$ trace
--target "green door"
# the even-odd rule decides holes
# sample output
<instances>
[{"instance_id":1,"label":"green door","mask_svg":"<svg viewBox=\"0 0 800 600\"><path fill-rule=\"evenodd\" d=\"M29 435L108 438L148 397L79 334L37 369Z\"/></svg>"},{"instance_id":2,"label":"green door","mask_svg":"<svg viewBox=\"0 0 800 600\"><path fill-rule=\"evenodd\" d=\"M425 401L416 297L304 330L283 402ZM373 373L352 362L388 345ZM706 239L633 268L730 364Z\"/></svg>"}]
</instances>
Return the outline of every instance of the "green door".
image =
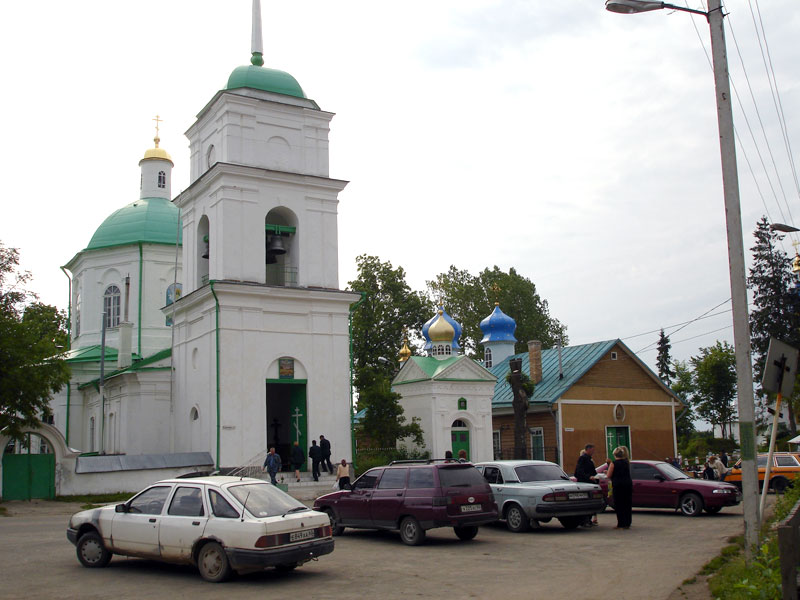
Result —
<instances>
[{"instance_id":1,"label":"green door","mask_svg":"<svg viewBox=\"0 0 800 600\"><path fill-rule=\"evenodd\" d=\"M452 450L453 456L457 458L459 450L466 450L468 461L470 457L469 430L452 430L451 432Z\"/></svg>"},{"instance_id":2,"label":"green door","mask_svg":"<svg viewBox=\"0 0 800 600\"><path fill-rule=\"evenodd\" d=\"M297 384L290 387L290 441L292 445L297 441L305 456L307 456L309 444L307 437L307 417L306 394L306 384ZM306 470L308 465L304 462L301 470Z\"/></svg>"},{"instance_id":3,"label":"green door","mask_svg":"<svg viewBox=\"0 0 800 600\"><path fill-rule=\"evenodd\" d=\"M628 426L622 426L620 427L607 427L606 430L607 456L613 460L613 450L620 446L625 446L630 451L630 435Z\"/></svg>"},{"instance_id":4,"label":"green door","mask_svg":"<svg viewBox=\"0 0 800 600\"><path fill-rule=\"evenodd\" d=\"M13 453L5 452L2 462L3 470L3 489L2 494L3 500L29 500L35 498L51 499L55 497L55 454L49 453L30 454L31 443L37 444L40 438L34 434L34 442L29 441L31 437L28 433L28 448L23 448L21 444L15 444L20 453Z\"/></svg>"}]
</instances>

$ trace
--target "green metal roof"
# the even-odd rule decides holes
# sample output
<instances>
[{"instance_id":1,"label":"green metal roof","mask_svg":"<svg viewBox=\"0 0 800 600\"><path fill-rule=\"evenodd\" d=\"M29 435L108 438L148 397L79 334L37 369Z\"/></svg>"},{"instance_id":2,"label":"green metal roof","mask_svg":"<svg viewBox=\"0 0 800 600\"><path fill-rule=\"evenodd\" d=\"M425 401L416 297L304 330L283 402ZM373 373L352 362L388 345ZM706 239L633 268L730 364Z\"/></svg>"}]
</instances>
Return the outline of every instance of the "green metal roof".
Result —
<instances>
[{"instance_id":1,"label":"green metal roof","mask_svg":"<svg viewBox=\"0 0 800 600\"><path fill-rule=\"evenodd\" d=\"M66 362L71 363L99 362L101 355L101 345L93 345L80 348L72 349L68 351L63 355ZM108 362L116 362L118 357L118 351L114 348L106 346L105 351L105 360ZM140 357L134 353L132 358L138 361Z\"/></svg>"},{"instance_id":2,"label":"green metal roof","mask_svg":"<svg viewBox=\"0 0 800 600\"><path fill-rule=\"evenodd\" d=\"M104 379L107 380L116 376L129 372L145 371L150 370L161 370L168 369L171 367L151 367L147 366L171 356L171 348L168 348L143 359L134 353L133 358L133 362L130 366L112 371L105 375ZM99 378L85 382L79 386L79 390L92 385L98 386L99 382ZM114 360L116 360L117 351L114 349Z\"/></svg>"},{"instance_id":3,"label":"green metal roof","mask_svg":"<svg viewBox=\"0 0 800 600\"><path fill-rule=\"evenodd\" d=\"M605 341L561 348L562 358L563 378L559 377L558 351L554 348L542 351L542 381L535 385L533 398L530 403L554 403L608 352L617 344L624 345L620 340ZM493 408L512 407L513 394L510 385L506 380L509 370L509 361L513 358L522 358L522 371L530 377L530 366L528 352L509 357L489 369L497 378L492 404Z\"/></svg>"},{"instance_id":4,"label":"green metal roof","mask_svg":"<svg viewBox=\"0 0 800 600\"><path fill-rule=\"evenodd\" d=\"M441 360L434 357L418 356L413 356L409 359L413 361L432 379L434 378L440 373L448 367L459 360L460 356L454 356Z\"/></svg>"},{"instance_id":5,"label":"green metal roof","mask_svg":"<svg viewBox=\"0 0 800 600\"><path fill-rule=\"evenodd\" d=\"M230 90L240 88L251 88L305 99L306 96L301 86L293 76L286 72L254 65L239 66L231 73L226 88Z\"/></svg>"},{"instance_id":6,"label":"green metal roof","mask_svg":"<svg viewBox=\"0 0 800 600\"><path fill-rule=\"evenodd\" d=\"M179 224L178 219L179 212L178 208L165 198L144 198L131 203L111 214L97 229L85 250L94 250L103 248L133 244L141 242L174 245Z\"/></svg>"}]
</instances>

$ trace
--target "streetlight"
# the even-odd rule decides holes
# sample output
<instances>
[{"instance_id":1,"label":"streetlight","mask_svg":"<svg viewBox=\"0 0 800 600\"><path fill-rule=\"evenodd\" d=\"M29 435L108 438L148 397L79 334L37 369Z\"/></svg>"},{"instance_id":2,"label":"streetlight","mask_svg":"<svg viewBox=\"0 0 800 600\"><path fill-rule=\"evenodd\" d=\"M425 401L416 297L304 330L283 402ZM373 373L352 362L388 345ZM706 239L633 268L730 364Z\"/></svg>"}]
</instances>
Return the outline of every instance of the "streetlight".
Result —
<instances>
[{"instance_id":1,"label":"streetlight","mask_svg":"<svg viewBox=\"0 0 800 600\"><path fill-rule=\"evenodd\" d=\"M740 443L742 455L742 482L746 559L750 560L753 549L758 542L759 515L758 510L757 475L755 460L754 410L745 267L739 192L732 113L721 0L709 0L707 12L664 3L639 0L606 0L606 9L612 12L630 14L663 9L669 9L703 15L709 22L717 107L727 234L736 363Z\"/></svg>"}]
</instances>

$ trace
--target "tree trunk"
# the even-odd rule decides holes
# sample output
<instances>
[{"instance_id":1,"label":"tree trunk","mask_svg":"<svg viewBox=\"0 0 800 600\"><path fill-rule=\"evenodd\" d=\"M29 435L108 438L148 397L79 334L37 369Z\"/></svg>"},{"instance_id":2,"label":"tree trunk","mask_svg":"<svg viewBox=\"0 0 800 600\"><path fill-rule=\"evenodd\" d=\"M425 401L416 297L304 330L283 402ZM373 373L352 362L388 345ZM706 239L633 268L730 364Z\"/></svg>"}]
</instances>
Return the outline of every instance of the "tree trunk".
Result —
<instances>
[{"instance_id":1,"label":"tree trunk","mask_svg":"<svg viewBox=\"0 0 800 600\"><path fill-rule=\"evenodd\" d=\"M516 359L509 362L511 373L510 383L512 388L513 396L512 404L514 411L514 458L518 460L527 458L526 437L527 426L526 421L527 412L529 405L527 396L522 388L520 376L521 372L521 359Z\"/></svg>"}]
</instances>

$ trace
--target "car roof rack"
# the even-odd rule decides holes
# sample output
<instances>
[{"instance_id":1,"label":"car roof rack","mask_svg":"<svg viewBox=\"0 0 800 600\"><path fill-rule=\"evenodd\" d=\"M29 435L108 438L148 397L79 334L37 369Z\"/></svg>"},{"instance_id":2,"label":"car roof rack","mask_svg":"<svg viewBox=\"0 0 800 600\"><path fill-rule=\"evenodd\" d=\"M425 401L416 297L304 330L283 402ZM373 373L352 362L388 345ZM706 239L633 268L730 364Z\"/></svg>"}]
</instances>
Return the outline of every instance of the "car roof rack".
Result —
<instances>
[{"instance_id":1,"label":"car roof rack","mask_svg":"<svg viewBox=\"0 0 800 600\"><path fill-rule=\"evenodd\" d=\"M465 464L471 464L470 461L456 458L443 458L439 459L417 459L395 460L390 462L388 466L407 464L421 464L442 463Z\"/></svg>"}]
</instances>

